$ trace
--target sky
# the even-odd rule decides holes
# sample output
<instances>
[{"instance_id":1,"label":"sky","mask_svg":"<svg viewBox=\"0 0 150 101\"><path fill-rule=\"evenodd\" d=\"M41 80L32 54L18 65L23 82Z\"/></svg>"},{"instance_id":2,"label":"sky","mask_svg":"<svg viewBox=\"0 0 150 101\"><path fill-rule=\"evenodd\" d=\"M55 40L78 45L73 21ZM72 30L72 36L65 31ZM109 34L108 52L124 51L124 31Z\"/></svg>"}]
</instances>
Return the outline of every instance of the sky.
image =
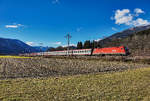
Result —
<instances>
[{"instance_id":1,"label":"sky","mask_svg":"<svg viewBox=\"0 0 150 101\"><path fill-rule=\"evenodd\" d=\"M99 40L118 32L122 31L128 28L146 25L150 24L150 0L0 0L0 37L5 38L18 39L32 46L37 46L41 45L50 47L65 46L67 42L64 36L69 33L72 36L71 41L71 45L76 45L78 41L93 40Z\"/></svg>"}]
</instances>

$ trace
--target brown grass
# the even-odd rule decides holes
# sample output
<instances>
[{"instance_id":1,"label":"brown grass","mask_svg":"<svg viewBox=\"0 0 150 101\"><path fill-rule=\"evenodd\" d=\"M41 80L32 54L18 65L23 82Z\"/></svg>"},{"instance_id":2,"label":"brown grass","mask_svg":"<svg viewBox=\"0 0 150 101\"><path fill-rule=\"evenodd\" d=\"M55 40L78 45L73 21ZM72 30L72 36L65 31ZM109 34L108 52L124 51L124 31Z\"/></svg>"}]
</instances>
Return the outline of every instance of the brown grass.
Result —
<instances>
[{"instance_id":1,"label":"brown grass","mask_svg":"<svg viewBox=\"0 0 150 101\"><path fill-rule=\"evenodd\" d=\"M51 58L45 59L47 58L28 58L24 59L20 58L21 59L5 58L1 58L0 61L0 77L1 79L10 78L14 78L33 77L40 77L59 76L73 75L84 74L94 73L105 72L110 72L121 71L129 69L139 68L143 67L147 67L150 66L146 64L130 63L121 62L113 61L106 61L98 60L90 59L92 60L82 59L67 59Z\"/></svg>"}]
</instances>

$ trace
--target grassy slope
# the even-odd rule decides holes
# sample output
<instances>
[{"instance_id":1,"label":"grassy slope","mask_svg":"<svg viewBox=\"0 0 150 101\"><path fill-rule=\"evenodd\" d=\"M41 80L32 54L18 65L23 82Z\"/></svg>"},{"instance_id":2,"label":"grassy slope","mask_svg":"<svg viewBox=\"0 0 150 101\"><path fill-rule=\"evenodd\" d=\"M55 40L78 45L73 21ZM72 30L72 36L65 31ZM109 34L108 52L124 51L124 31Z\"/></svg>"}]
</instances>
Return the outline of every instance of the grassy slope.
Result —
<instances>
[{"instance_id":1,"label":"grassy slope","mask_svg":"<svg viewBox=\"0 0 150 101\"><path fill-rule=\"evenodd\" d=\"M125 100L140 101L150 101L150 68L143 68L139 69L133 70L128 70L123 72L109 73L90 74L88 75L68 76L57 78L52 78L28 79L24 79L4 80L0 80L0 101L2 100L7 101L7 100L12 101L18 101L22 100L29 101L48 101L48 100L61 101L66 100L64 101L79 100L86 100L91 101L100 100L111 101L109 100L121 101Z\"/></svg>"}]
</instances>

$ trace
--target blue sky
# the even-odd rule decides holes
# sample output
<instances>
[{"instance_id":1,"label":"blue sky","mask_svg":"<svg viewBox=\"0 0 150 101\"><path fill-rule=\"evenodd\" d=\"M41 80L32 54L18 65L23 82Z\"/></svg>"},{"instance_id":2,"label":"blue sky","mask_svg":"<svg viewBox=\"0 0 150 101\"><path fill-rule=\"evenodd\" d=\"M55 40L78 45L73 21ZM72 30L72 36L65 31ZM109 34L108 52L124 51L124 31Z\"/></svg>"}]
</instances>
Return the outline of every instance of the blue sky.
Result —
<instances>
[{"instance_id":1,"label":"blue sky","mask_svg":"<svg viewBox=\"0 0 150 101\"><path fill-rule=\"evenodd\" d=\"M78 41L93 40L97 40L128 28L138 26L150 24L150 0L0 0L0 37L7 38L18 39L23 41L31 45L39 45L39 43L43 43L43 46L51 46L56 47L60 45L66 45L66 39L63 37L69 32L72 36L71 43L76 45Z\"/></svg>"}]
</instances>

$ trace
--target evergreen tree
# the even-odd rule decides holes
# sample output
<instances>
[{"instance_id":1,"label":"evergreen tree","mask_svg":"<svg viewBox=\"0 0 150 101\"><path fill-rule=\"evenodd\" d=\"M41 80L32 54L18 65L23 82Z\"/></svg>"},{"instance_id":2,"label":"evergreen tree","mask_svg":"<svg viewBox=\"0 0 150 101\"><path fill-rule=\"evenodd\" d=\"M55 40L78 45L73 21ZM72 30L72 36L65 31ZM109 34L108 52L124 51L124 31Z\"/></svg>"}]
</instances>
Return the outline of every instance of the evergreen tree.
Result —
<instances>
[{"instance_id":1,"label":"evergreen tree","mask_svg":"<svg viewBox=\"0 0 150 101\"><path fill-rule=\"evenodd\" d=\"M77 47L77 49L82 49L83 47L82 42L78 42Z\"/></svg>"},{"instance_id":2,"label":"evergreen tree","mask_svg":"<svg viewBox=\"0 0 150 101\"><path fill-rule=\"evenodd\" d=\"M56 49L56 51L63 51L65 49L61 46L58 46Z\"/></svg>"},{"instance_id":3,"label":"evergreen tree","mask_svg":"<svg viewBox=\"0 0 150 101\"><path fill-rule=\"evenodd\" d=\"M101 47L98 41L94 41L94 39L92 43L91 41L91 48L101 48Z\"/></svg>"},{"instance_id":4,"label":"evergreen tree","mask_svg":"<svg viewBox=\"0 0 150 101\"><path fill-rule=\"evenodd\" d=\"M96 41L93 40L93 42L91 42L91 48L96 48Z\"/></svg>"},{"instance_id":5,"label":"evergreen tree","mask_svg":"<svg viewBox=\"0 0 150 101\"><path fill-rule=\"evenodd\" d=\"M91 48L91 44L90 40L86 40L84 43L84 49L88 49Z\"/></svg>"}]
</instances>

